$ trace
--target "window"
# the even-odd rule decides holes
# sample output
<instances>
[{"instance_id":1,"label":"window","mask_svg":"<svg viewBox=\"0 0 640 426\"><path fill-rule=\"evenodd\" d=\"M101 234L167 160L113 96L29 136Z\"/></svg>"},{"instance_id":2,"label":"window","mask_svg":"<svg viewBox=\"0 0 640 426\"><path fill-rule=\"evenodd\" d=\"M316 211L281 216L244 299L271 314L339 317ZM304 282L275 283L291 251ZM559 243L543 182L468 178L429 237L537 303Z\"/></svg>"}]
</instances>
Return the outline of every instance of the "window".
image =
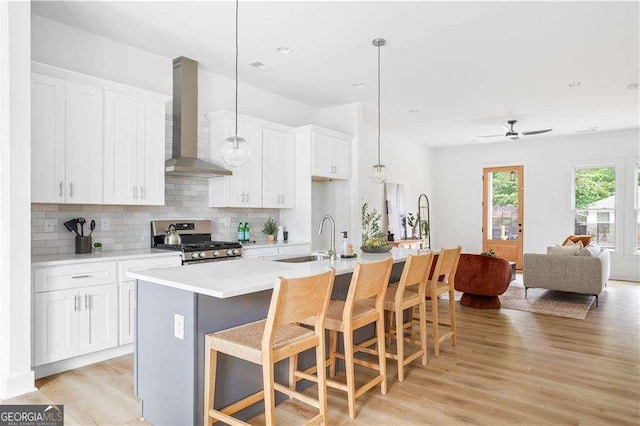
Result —
<instances>
[{"instance_id":1,"label":"window","mask_svg":"<svg viewBox=\"0 0 640 426\"><path fill-rule=\"evenodd\" d=\"M596 166L594 167L578 167L574 169L574 231L576 235L591 235L593 241L597 242L602 248L617 249L616 232L616 223L618 219L616 197L616 166Z\"/></svg>"},{"instance_id":2,"label":"window","mask_svg":"<svg viewBox=\"0 0 640 426\"><path fill-rule=\"evenodd\" d=\"M635 206L634 204L635 212L635 230L636 240L634 244L636 253L640 253L640 163L637 163L635 169L634 190Z\"/></svg>"}]
</instances>

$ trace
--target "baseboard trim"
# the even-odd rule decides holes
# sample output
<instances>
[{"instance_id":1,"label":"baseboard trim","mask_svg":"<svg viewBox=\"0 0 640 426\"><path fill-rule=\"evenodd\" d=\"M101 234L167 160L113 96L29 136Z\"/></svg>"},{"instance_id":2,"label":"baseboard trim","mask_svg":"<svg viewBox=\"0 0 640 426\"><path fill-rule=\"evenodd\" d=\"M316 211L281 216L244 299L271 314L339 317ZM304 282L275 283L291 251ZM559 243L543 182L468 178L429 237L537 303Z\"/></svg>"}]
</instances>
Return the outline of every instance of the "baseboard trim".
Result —
<instances>
[{"instance_id":1,"label":"baseboard trim","mask_svg":"<svg viewBox=\"0 0 640 426\"><path fill-rule=\"evenodd\" d=\"M21 374L12 376L0 376L0 400L4 400L32 392L38 390L34 386L35 379L34 375L34 371L30 370Z\"/></svg>"},{"instance_id":2,"label":"baseboard trim","mask_svg":"<svg viewBox=\"0 0 640 426\"><path fill-rule=\"evenodd\" d=\"M37 379L70 370L86 366L94 363L103 361L120 356L132 353L134 349L134 343L120 346L97 352L71 358L35 367L34 366L35 378Z\"/></svg>"}]
</instances>

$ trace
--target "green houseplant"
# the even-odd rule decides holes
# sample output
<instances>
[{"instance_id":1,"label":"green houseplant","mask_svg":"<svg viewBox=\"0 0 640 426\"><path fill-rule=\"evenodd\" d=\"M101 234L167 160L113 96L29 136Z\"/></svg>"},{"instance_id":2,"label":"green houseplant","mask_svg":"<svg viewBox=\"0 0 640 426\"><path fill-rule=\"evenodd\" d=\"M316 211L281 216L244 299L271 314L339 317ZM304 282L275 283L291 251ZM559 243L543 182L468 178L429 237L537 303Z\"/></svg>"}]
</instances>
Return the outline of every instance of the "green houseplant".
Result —
<instances>
[{"instance_id":1,"label":"green houseplant","mask_svg":"<svg viewBox=\"0 0 640 426\"><path fill-rule=\"evenodd\" d=\"M277 230L277 224L275 220L271 217L270 217L265 221L263 231L263 233L267 234L268 238L268 242L271 243L274 241L274 235L276 234Z\"/></svg>"},{"instance_id":2,"label":"green houseplant","mask_svg":"<svg viewBox=\"0 0 640 426\"><path fill-rule=\"evenodd\" d=\"M363 244L360 249L364 252L373 253L382 253L387 252L392 248L387 243L387 238L384 232L380 230L379 222L381 218L381 214L375 209L371 211L368 210L368 203L364 203L362 207L362 238Z\"/></svg>"}]
</instances>

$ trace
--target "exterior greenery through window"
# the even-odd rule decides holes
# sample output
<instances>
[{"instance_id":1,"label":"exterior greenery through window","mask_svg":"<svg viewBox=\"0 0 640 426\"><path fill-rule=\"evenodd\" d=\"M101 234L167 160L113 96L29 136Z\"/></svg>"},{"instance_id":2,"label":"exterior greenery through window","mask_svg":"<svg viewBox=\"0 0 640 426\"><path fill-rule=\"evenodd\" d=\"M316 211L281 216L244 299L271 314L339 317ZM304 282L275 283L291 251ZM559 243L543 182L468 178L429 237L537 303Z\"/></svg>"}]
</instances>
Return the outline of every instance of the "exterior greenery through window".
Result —
<instances>
[{"instance_id":1,"label":"exterior greenery through window","mask_svg":"<svg viewBox=\"0 0 640 426\"><path fill-rule=\"evenodd\" d=\"M516 172L502 171L490 173L490 179L491 221L490 225L491 233L487 238L495 240L516 240L518 236L518 178Z\"/></svg>"},{"instance_id":2,"label":"exterior greenery through window","mask_svg":"<svg viewBox=\"0 0 640 426\"><path fill-rule=\"evenodd\" d=\"M640 163L637 163L635 170L635 181L636 185L635 190L635 205L636 229L636 233L635 231L636 237L635 248L636 252L640 252Z\"/></svg>"},{"instance_id":3,"label":"exterior greenery through window","mask_svg":"<svg viewBox=\"0 0 640 426\"><path fill-rule=\"evenodd\" d=\"M574 181L575 195L574 199L575 225L574 231L575 235L591 235L600 246L612 249L616 249L616 169L613 165L609 167L589 167L575 169Z\"/></svg>"}]
</instances>

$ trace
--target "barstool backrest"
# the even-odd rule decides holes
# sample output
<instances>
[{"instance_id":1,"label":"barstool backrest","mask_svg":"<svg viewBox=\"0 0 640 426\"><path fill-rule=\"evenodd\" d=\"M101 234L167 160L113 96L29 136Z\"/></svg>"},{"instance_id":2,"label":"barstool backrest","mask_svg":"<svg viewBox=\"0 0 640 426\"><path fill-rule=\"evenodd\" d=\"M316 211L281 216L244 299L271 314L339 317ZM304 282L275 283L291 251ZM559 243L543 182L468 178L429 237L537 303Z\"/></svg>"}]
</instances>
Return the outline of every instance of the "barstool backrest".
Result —
<instances>
[{"instance_id":1,"label":"barstool backrest","mask_svg":"<svg viewBox=\"0 0 640 426\"><path fill-rule=\"evenodd\" d=\"M409 255L405 263L399 283L399 287L396 293L398 297L402 298L405 289L411 289L411 291L417 291L422 296L424 296L426 285L433 261L434 256L432 252L419 255Z\"/></svg>"},{"instance_id":2,"label":"barstool backrest","mask_svg":"<svg viewBox=\"0 0 640 426\"><path fill-rule=\"evenodd\" d=\"M393 262L391 256L383 261L368 263L357 263L353 273L346 299L343 316L345 320L351 317L353 306L356 302L364 299L375 298L375 307L382 312L382 305L387 286L390 276Z\"/></svg>"},{"instance_id":3,"label":"barstool backrest","mask_svg":"<svg viewBox=\"0 0 640 426\"><path fill-rule=\"evenodd\" d=\"M438 280L440 276L445 276L444 281L449 283L453 282L457 268L462 248L460 245L456 248L450 249L441 249L436 264L432 278L432 280Z\"/></svg>"},{"instance_id":4,"label":"barstool backrest","mask_svg":"<svg viewBox=\"0 0 640 426\"><path fill-rule=\"evenodd\" d=\"M263 347L266 343L269 348L273 342L273 337L278 326L299 322L310 317L315 317L316 321L315 327L316 333L323 332L326 313L335 279L335 270L331 268L326 272L316 275L299 278L287 279L279 276L279 281L274 288L267 316L263 341Z\"/></svg>"}]
</instances>

